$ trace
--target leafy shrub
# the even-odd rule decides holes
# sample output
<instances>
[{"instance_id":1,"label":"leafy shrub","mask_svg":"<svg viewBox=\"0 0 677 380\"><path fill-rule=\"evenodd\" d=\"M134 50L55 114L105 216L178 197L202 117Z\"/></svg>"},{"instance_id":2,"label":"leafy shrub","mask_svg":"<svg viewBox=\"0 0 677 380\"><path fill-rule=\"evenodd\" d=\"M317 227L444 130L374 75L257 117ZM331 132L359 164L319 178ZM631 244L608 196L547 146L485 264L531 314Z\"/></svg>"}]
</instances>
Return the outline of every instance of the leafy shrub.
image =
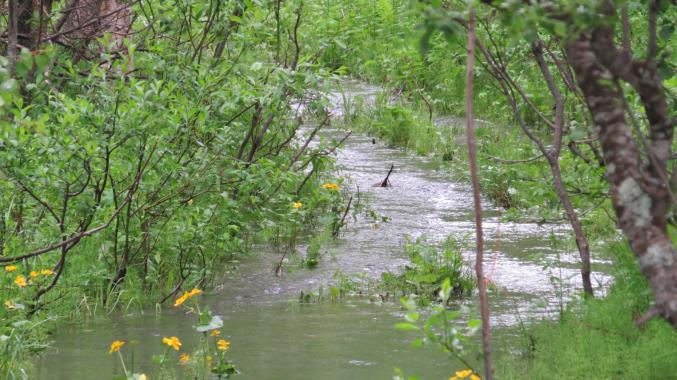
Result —
<instances>
[{"instance_id":1,"label":"leafy shrub","mask_svg":"<svg viewBox=\"0 0 677 380\"><path fill-rule=\"evenodd\" d=\"M439 248L427 243L425 237L420 237L413 241L406 242L405 250L411 262L405 266L400 274L382 273L382 288L405 295L416 294L421 303L438 300L438 295L442 282L448 279L451 285L450 296L459 297L469 294L475 286L474 279L464 264L463 257L454 241L448 238ZM448 302L447 298L441 301Z\"/></svg>"}]
</instances>

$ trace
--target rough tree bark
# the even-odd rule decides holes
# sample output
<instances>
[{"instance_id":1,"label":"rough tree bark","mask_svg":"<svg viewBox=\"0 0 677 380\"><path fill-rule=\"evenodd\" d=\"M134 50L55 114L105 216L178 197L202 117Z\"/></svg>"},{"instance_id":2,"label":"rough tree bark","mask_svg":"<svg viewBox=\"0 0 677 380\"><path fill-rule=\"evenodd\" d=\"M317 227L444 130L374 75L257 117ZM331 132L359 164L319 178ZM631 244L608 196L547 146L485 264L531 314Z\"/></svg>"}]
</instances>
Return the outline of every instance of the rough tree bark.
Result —
<instances>
[{"instance_id":1,"label":"rough tree bark","mask_svg":"<svg viewBox=\"0 0 677 380\"><path fill-rule=\"evenodd\" d=\"M34 7L33 4L33 0L16 0L15 4L17 35L17 43L22 47L31 50L33 45L33 34L31 22Z\"/></svg>"},{"instance_id":2,"label":"rough tree bark","mask_svg":"<svg viewBox=\"0 0 677 380\"><path fill-rule=\"evenodd\" d=\"M14 67L17 55L17 46L18 42L17 29L17 11L16 0L9 0L8 5L8 32L9 38L8 42L7 53L9 60L9 74L13 76Z\"/></svg>"},{"instance_id":3,"label":"rough tree bark","mask_svg":"<svg viewBox=\"0 0 677 380\"><path fill-rule=\"evenodd\" d=\"M583 93L594 120L607 164L607 176L611 186L612 201L621 227L638 259L640 268L649 281L655 295L655 305L647 315L661 315L677 329L677 258L675 249L667 232L667 218L670 205L668 187L659 174L666 171L667 161L671 154L674 121L667 117L667 107L660 81L651 66L645 62L633 61L616 50L608 30L599 28L591 33L584 33L565 45L569 62L576 72L578 84ZM650 127L649 162L644 162L625 116L623 94L613 81L618 78L623 79L637 89L645 108Z\"/></svg>"}]
</instances>

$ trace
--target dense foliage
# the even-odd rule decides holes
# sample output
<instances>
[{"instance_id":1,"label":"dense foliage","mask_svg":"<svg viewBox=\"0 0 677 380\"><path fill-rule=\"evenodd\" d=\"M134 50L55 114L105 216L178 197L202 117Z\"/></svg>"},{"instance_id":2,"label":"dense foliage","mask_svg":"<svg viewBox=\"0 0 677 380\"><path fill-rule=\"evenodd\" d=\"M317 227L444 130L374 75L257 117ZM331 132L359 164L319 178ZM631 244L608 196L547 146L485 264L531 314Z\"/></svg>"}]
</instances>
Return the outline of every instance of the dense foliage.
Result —
<instances>
[{"instance_id":1,"label":"dense foliage","mask_svg":"<svg viewBox=\"0 0 677 380\"><path fill-rule=\"evenodd\" d=\"M13 63L3 57L0 132L0 238L3 296L0 367L0 377L17 376L22 356L43 330L33 328L46 321L91 313L95 310L165 302L186 288L208 286L228 260L246 254L255 242L271 242L285 251L308 225L327 223L317 217L341 210L340 187L322 188L331 161L327 155L337 145L332 140L310 148L301 135L302 117L324 114L323 100L316 91L328 74L312 65L311 51L302 51L294 26L300 22L302 2L285 3L277 21L264 3L151 2L134 5L133 33L121 47L105 29L98 40L80 48L48 44L33 52L24 49ZM232 14L246 4L247 12L239 16ZM55 16L68 4L55 4ZM279 27L292 33L276 37ZM290 56L276 56L276 47ZM318 130L327 122L312 122Z\"/></svg>"}]
</instances>

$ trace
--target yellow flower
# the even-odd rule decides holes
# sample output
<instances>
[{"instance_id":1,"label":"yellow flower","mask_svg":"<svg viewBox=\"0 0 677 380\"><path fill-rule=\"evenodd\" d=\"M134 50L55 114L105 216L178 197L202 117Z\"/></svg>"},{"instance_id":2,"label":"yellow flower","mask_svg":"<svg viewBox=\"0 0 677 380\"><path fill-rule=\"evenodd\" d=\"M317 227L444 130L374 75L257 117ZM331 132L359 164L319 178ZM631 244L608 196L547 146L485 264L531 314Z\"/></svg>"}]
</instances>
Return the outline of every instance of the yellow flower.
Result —
<instances>
[{"instance_id":1,"label":"yellow flower","mask_svg":"<svg viewBox=\"0 0 677 380\"><path fill-rule=\"evenodd\" d=\"M145 374L141 374L141 376L140 374L137 380L147 380L147 376Z\"/></svg>"},{"instance_id":2,"label":"yellow flower","mask_svg":"<svg viewBox=\"0 0 677 380\"><path fill-rule=\"evenodd\" d=\"M4 305L8 308L6 309L12 310L16 309L16 305L10 300L5 300Z\"/></svg>"},{"instance_id":3,"label":"yellow flower","mask_svg":"<svg viewBox=\"0 0 677 380\"><path fill-rule=\"evenodd\" d=\"M229 341L225 340L226 339L222 339L217 342L217 348L222 351L227 351L230 345Z\"/></svg>"},{"instance_id":4,"label":"yellow flower","mask_svg":"<svg viewBox=\"0 0 677 380\"><path fill-rule=\"evenodd\" d=\"M339 185L335 183L327 183L323 184L323 186L324 189L333 190L339 190Z\"/></svg>"},{"instance_id":5,"label":"yellow flower","mask_svg":"<svg viewBox=\"0 0 677 380\"><path fill-rule=\"evenodd\" d=\"M211 365L213 359L211 355L208 355L206 358L208 364Z\"/></svg>"},{"instance_id":6,"label":"yellow flower","mask_svg":"<svg viewBox=\"0 0 677 380\"><path fill-rule=\"evenodd\" d=\"M180 355L179 360L180 364L184 364L183 365L187 364L190 360L191 359L190 355L184 353Z\"/></svg>"},{"instance_id":7,"label":"yellow flower","mask_svg":"<svg viewBox=\"0 0 677 380\"><path fill-rule=\"evenodd\" d=\"M187 293L184 293L183 295L176 299L174 306L175 307L177 307L184 303L188 298L188 297Z\"/></svg>"},{"instance_id":8,"label":"yellow flower","mask_svg":"<svg viewBox=\"0 0 677 380\"><path fill-rule=\"evenodd\" d=\"M5 270L6 272L10 272L14 271L18 269L18 266L14 265L7 265L9 266L5 266Z\"/></svg>"},{"instance_id":9,"label":"yellow flower","mask_svg":"<svg viewBox=\"0 0 677 380\"><path fill-rule=\"evenodd\" d=\"M44 269L40 271L40 275L46 276L50 275L54 275L55 273L50 269Z\"/></svg>"},{"instance_id":10,"label":"yellow flower","mask_svg":"<svg viewBox=\"0 0 677 380\"><path fill-rule=\"evenodd\" d=\"M170 338L164 337L163 336L162 342L178 351L181 345L180 339L174 336Z\"/></svg>"},{"instance_id":11,"label":"yellow flower","mask_svg":"<svg viewBox=\"0 0 677 380\"><path fill-rule=\"evenodd\" d=\"M24 287L27 286L27 282L25 276L21 275L19 275L15 278L14 283L20 287Z\"/></svg>"},{"instance_id":12,"label":"yellow flower","mask_svg":"<svg viewBox=\"0 0 677 380\"><path fill-rule=\"evenodd\" d=\"M303 205L303 203L299 202L293 202L293 208L298 209L300 209Z\"/></svg>"},{"instance_id":13,"label":"yellow flower","mask_svg":"<svg viewBox=\"0 0 677 380\"><path fill-rule=\"evenodd\" d=\"M217 329L210 331L210 335L213 337L216 337L220 335L221 333L221 331Z\"/></svg>"},{"instance_id":14,"label":"yellow flower","mask_svg":"<svg viewBox=\"0 0 677 380\"><path fill-rule=\"evenodd\" d=\"M464 379L471 375L470 380L481 380L478 376L474 374L472 369L467 369L465 370L458 371L448 380L459 380Z\"/></svg>"},{"instance_id":15,"label":"yellow flower","mask_svg":"<svg viewBox=\"0 0 677 380\"><path fill-rule=\"evenodd\" d=\"M110 347L109 354L111 354L115 352L118 352L126 342L120 340L116 340L112 342Z\"/></svg>"},{"instance_id":16,"label":"yellow flower","mask_svg":"<svg viewBox=\"0 0 677 380\"><path fill-rule=\"evenodd\" d=\"M40 274L36 271L31 271L30 274L29 274L31 278L34 278L38 276Z\"/></svg>"},{"instance_id":17,"label":"yellow flower","mask_svg":"<svg viewBox=\"0 0 677 380\"><path fill-rule=\"evenodd\" d=\"M178 298L175 302L174 306L177 307L184 303L185 301L194 296L202 293L202 290L195 288L190 291L184 292L184 294Z\"/></svg>"}]
</instances>

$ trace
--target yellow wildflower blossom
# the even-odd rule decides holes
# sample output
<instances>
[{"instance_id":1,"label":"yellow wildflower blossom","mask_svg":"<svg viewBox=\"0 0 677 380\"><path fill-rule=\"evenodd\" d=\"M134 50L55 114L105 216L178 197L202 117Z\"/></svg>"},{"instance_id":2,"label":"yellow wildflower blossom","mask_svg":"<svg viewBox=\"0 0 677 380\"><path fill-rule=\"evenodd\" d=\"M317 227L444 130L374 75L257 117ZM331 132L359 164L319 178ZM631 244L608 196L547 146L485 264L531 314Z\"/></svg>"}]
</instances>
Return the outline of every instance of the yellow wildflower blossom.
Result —
<instances>
[{"instance_id":1,"label":"yellow wildflower blossom","mask_svg":"<svg viewBox=\"0 0 677 380\"><path fill-rule=\"evenodd\" d=\"M178 338L174 336L173 337L167 338L168 337L163 337L162 342L178 351L179 349L182 344Z\"/></svg>"},{"instance_id":2,"label":"yellow wildflower blossom","mask_svg":"<svg viewBox=\"0 0 677 380\"><path fill-rule=\"evenodd\" d=\"M10 300L5 300L4 305L5 305L7 309L12 310L16 309L16 305Z\"/></svg>"},{"instance_id":3,"label":"yellow wildflower blossom","mask_svg":"<svg viewBox=\"0 0 677 380\"><path fill-rule=\"evenodd\" d=\"M189 297L188 296L185 292L184 295L183 295L176 299L174 306L175 307L177 307L184 303Z\"/></svg>"},{"instance_id":4,"label":"yellow wildflower blossom","mask_svg":"<svg viewBox=\"0 0 677 380\"><path fill-rule=\"evenodd\" d=\"M190 291L184 292L184 294L178 298L175 302L174 306L177 307L184 303L185 301L194 296L202 293L202 290L195 288Z\"/></svg>"},{"instance_id":5,"label":"yellow wildflower blossom","mask_svg":"<svg viewBox=\"0 0 677 380\"><path fill-rule=\"evenodd\" d=\"M190 355L184 353L180 355L179 360L180 364L184 364L182 365L188 364L191 358Z\"/></svg>"},{"instance_id":6,"label":"yellow wildflower blossom","mask_svg":"<svg viewBox=\"0 0 677 380\"><path fill-rule=\"evenodd\" d=\"M220 335L221 333L221 331L217 329L210 331L210 335L213 337L216 337Z\"/></svg>"},{"instance_id":7,"label":"yellow wildflower blossom","mask_svg":"<svg viewBox=\"0 0 677 380\"><path fill-rule=\"evenodd\" d=\"M31 271L30 274L29 274L31 278L34 278L38 276L39 274L39 272L35 271Z\"/></svg>"},{"instance_id":8,"label":"yellow wildflower blossom","mask_svg":"<svg viewBox=\"0 0 677 380\"><path fill-rule=\"evenodd\" d=\"M475 374L474 373L472 369L468 369L464 370L456 371L455 374L448 380L460 380L465 379L469 377L470 380L481 380L481 378Z\"/></svg>"},{"instance_id":9,"label":"yellow wildflower blossom","mask_svg":"<svg viewBox=\"0 0 677 380\"><path fill-rule=\"evenodd\" d=\"M222 351L227 351L230 345L230 342L224 339L222 339L217 342L217 348Z\"/></svg>"},{"instance_id":10,"label":"yellow wildflower blossom","mask_svg":"<svg viewBox=\"0 0 677 380\"><path fill-rule=\"evenodd\" d=\"M339 190L339 185L335 183L325 183L324 185L323 183L323 188L329 190Z\"/></svg>"},{"instance_id":11,"label":"yellow wildflower blossom","mask_svg":"<svg viewBox=\"0 0 677 380\"><path fill-rule=\"evenodd\" d=\"M137 380L147 380L147 376L144 374L140 374L142 375L139 375Z\"/></svg>"},{"instance_id":12,"label":"yellow wildflower blossom","mask_svg":"<svg viewBox=\"0 0 677 380\"><path fill-rule=\"evenodd\" d=\"M18 266L14 265L7 265L9 266L5 266L5 270L6 272L10 272L14 271L18 269Z\"/></svg>"},{"instance_id":13,"label":"yellow wildflower blossom","mask_svg":"<svg viewBox=\"0 0 677 380\"><path fill-rule=\"evenodd\" d=\"M19 275L15 278L14 283L20 287L24 287L27 286L27 282L25 276L21 275Z\"/></svg>"},{"instance_id":14,"label":"yellow wildflower blossom","mask_svg":"<svg viewBox=\"0 0 677 380\"><path fill-rule=\"evenodd\" d=\"M293 208L298 209L300 209L303 205L303 203L301 202L293 202Z\"/></svg>"},{"instance_id":15,"label":"yellow wildflower blossom","mask_svg":"<svg viewBox=\"0 0 677 380\"><path fill-rule=\"evenodd\" d=\"M46 276L50 275L54 275L56 273L50 269L44 269L40 271L40 275Z\"/></svg>"},{"instance_id":16,"label":"yellow wildflower blossom","mask_svg":"<svg viewBox=\"0 0 677 380\"><path fill-rule=\"evenodd\" d=\"M111 343L109 351L109 354L111 354L115 352L118 352L126 342L125 341L117 340L116 340Z\"/></svg>"}]
</instances>

